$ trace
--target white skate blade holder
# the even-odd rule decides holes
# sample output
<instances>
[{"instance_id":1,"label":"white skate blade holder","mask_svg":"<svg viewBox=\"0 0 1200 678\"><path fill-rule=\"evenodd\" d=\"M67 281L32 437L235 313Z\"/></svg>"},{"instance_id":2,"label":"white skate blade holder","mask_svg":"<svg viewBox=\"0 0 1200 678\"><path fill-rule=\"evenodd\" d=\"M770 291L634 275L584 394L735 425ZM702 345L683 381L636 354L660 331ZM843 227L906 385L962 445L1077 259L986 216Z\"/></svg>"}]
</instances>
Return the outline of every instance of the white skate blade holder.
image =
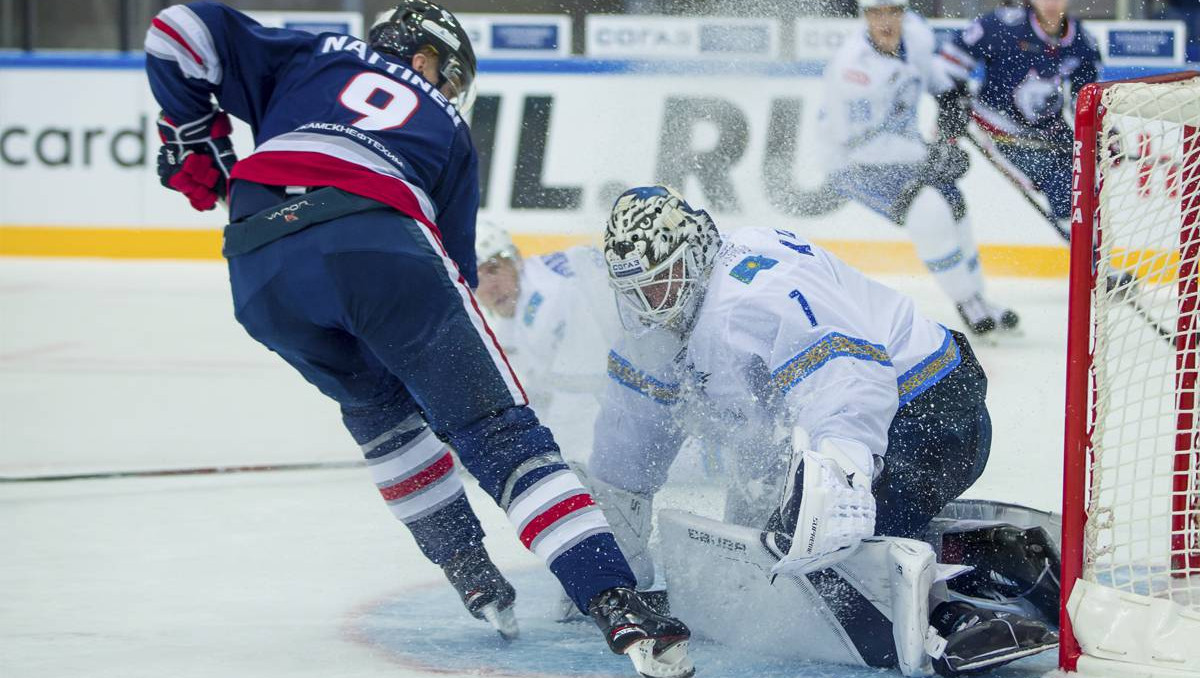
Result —
<instances>
[{"instance_id":1,"label":"white skate blade holder","mask_svg":"<svg viewBox=\"0 0 1200 678\"><path fill-rule=\"evenodd\" d=\"M654 654L655 640L645 639L632 644L625 652L632 662L636 671L645 678L691 678L695 672L693 663L688 654L689 641L685 640L677 643L657 655Z\"/></svg>"},{"instance_id":2,"label":"white skate blade holder","mask_svg":"<svg viewBox=\"0 0 1200 678\"><path fill-rule=\"evenodd\" d=\"M519 636L519 628L515 614L515 606L511 605L501 610L495 602L484 606L480 611L486 621L488 621L501 637L508 641L516 640Z\"/></svg>"}]
</instances>

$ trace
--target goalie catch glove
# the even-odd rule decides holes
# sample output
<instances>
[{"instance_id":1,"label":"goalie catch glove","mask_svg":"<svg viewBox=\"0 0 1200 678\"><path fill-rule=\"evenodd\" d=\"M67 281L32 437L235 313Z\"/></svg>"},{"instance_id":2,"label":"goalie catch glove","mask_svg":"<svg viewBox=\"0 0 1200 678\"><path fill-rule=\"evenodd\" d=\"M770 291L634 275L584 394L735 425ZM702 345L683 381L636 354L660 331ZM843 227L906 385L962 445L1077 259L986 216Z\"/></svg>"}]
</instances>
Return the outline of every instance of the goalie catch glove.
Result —
<instances>
[{"instance_id":1,"label":"goalie catch glove","mask_svg":"<svg viewBox=\"0 0 1200 678\"><path fill-rule=\"evenodd\" d=\"M824 439L816 450L795 449L781 512L785 515L798 508L790 549L772 569L772 574L806 574L831 567L854 553L863 539L874 535L877 506L871 488L874 472L874 458L865 445L848 440Z\"/></svg>"},{"instance_id":2,"label":"goalie catch glove","mask_svg":"<svg viewBox=\"0 0 1200 678\"><path fill-rule=\"evenodd\" d=\"M163 186L184 193L195 210L204 211L213 209L218 201L226 198L229 184L229 176L236 159L230 138L231 126L228 116L222 111L216 110L201 119L179 125L164 115L159 116L158 129L163 144L158 153L158 175Z\"/></svg>"}]
</instances>

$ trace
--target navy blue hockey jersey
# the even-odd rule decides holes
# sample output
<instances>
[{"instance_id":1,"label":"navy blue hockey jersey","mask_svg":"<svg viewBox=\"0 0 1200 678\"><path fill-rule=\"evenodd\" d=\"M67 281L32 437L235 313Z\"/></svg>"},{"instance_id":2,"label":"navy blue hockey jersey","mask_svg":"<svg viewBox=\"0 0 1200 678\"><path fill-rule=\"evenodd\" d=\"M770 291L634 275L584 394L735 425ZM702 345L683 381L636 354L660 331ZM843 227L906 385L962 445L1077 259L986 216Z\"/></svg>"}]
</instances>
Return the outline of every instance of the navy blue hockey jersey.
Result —
<instances>
[{"instance_id":1,"label":"navy blue hockey jersey","mask_svg":"<svg viewBox=\"0 0 1200 678\"><path fill-rule=\"evenodd\" d=\"M170 7L157 14L146 36L147 68L152 90L167 117L180 125L211 113L213 96L221 108L250 125L257 148L235 165L231 177L280 186L332 186L385 203L431 228L472 288L477 284L474 248L475 220L479 199L477 156L467 126L456 110L434 86L395 57L374 52L362 41L346 35L309 33L264 27L229 7L210 1Z\"/></svg>"},{"instance_id":2,"label":"navy blue hockey jersey","mask_svg":"<svg viewBox=\"0 0 1200 678\"><path fill-rule=\"evenodd\" d=\"M1072 132L1062 116L1064 84L1068 83L1073 96L1085 85L1096 80L1100 56L1095 40L1084 30L1080 20L1068 17L1065 35L1053 38L1041 28L1032 9L1020 8L1001 8L979 18L942 47L941 55L960 67L964 75L980 63L985 69L984 79L979 93L975 119L984 129L999 137L1032 138L1069 145Z\"/></svg>"}]
</instances>

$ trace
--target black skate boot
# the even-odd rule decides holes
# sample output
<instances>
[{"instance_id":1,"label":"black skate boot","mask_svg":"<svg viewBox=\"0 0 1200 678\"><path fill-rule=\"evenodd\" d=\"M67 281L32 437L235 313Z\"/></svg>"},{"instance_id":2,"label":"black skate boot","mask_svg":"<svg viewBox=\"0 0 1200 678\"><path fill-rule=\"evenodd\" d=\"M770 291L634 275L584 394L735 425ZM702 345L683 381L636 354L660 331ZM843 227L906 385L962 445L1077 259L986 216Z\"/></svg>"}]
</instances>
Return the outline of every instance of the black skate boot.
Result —
<instances>
[{"instance_id":1,"label":"black skate boot","mask_svg":"<svg viewBox=\"0 0 1200 678\"><path fill-rule=\"evenodd\" d=\"M982 298L977 295L957 304L956 309L971 334L977 337L988 335L996 329L997 323Z\"/></svg>"},{"instance_id":2,"label":"black skate boot","mask_svg":"<svg viewBox=\"0 0 1200 678\"><path fill-rule=\"evenodd\" d=\"M965 602L942 602L931 614L931 623L945 641L943 651L933 659L934 669L942 676L948 678L978 673L1057 647L1059 642L1058 635L1044 624L1015 614L1004 614L982 609Z\"/></svg>"},{"instance_id":3,"label":"black skate boot","mask_svg":"<svg viewBox=\"0 0 1200 678\"><path fill-rule=\"evenodd\" d=\"M1043 527L1021 529L1009 524L999 524L973 530L943 534L941 561L945 563L970 565L976 569L952 579L947 583L950 590L963 595L1005 605L1017 604L1020 608L1053 628L1059 626L1060 583L1058 574L1061 566L1058 550Z\"/></svg>"},{"instance_id":4,"label":"black skate boot","mask_svg":"<svg viewBox=\"0 0 1200 678\"><path fill-rule=\"evenodd\" d=\"M1001 331L1007 334L1019 334L1019 317L1013 310L991 304L979 295L973 297L956 305L958 313L972 334L977 337L989 336L997 330Z\"/></svg>"},{"instance_id":5,"label":"black skate boot","mask_svg":"<svg viewBox=\"0 0 1200 678\"><path fill-rule=\"evenodd\" d=\"M690 632L686 625L676 619L654 612L633 589L619 587L600 592L588 605L588 613L602 631L611 650L615 653L629 656L639 674L647 678L690 678L694 673L694 667L688 653Z\"/></svg>"},{"instance_id":6,"label":"black skate boot","mask_svg":"<svg viewBox=\"0 0 1200 678\"><path fill-rule=\"evenodd\" d=\"M466 608L475 618L489 622L504 639L512 640L518 637L519 631L515 615L514 604L516 595L514 589L493 564L484 548L480 546L459 554L442 568L448 579L459 594Z\"/></svg>"}]
</instances>

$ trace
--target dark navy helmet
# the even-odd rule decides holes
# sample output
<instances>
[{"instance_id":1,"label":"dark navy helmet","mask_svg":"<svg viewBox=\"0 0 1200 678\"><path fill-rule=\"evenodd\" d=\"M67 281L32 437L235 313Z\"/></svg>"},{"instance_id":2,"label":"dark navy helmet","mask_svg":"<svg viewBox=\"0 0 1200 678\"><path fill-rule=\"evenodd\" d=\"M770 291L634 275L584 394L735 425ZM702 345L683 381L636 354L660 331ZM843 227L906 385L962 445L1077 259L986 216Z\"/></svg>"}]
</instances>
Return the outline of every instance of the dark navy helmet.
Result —
<instances>
[{"instance_id":1,"label":"dark navy helmet","mask_svg":"<svg viewBox=\"0 0 1200 678\"><path fill-rule=\"evenodd\" d=\"M429 47L437 54L439 61L439 81L435 84L439 89L446 88L447 96L461 112L466 113L474 103L477 61L467 33L454 15L439 5L425 0L410 0L397 6L370 29L368 40L373 49L409 60L423 48Z\"/></svg>"}]
</instances>

